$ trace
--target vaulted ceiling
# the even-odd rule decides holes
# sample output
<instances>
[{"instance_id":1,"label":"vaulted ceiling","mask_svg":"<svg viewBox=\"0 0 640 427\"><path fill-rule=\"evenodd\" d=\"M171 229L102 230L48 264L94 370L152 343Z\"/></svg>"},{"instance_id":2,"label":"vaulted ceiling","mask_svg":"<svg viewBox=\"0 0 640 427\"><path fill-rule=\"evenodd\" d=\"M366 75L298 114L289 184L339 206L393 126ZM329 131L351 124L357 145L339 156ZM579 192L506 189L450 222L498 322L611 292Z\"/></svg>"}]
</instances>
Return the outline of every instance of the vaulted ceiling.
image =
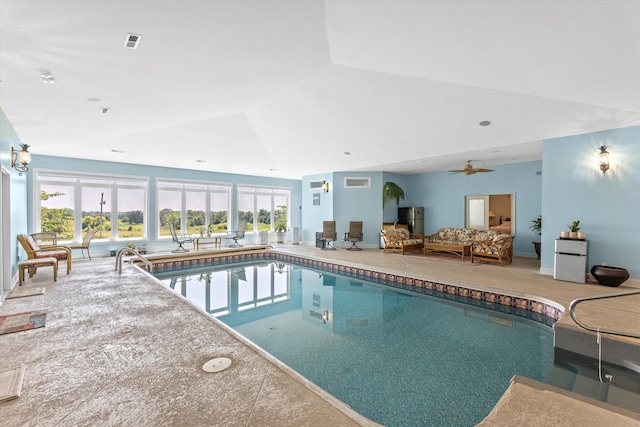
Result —
<instances>
[{"instance_id":1,"label":"vaulted ceiling","mask_svg":"<svg viewBox=\"0 0 640 427\"><path fill-rule=\"evenodd\" d=\"M543 139L640 124L640 2L636 1L303 1L99 1L0 1L0 105L23 141L37 154L290 178L330 171L387 171L405 174L463 168L467 159L484 166L540 159ZM129 33L142 35L136 50L123 47Z\"/></svg>"}]
</instances>

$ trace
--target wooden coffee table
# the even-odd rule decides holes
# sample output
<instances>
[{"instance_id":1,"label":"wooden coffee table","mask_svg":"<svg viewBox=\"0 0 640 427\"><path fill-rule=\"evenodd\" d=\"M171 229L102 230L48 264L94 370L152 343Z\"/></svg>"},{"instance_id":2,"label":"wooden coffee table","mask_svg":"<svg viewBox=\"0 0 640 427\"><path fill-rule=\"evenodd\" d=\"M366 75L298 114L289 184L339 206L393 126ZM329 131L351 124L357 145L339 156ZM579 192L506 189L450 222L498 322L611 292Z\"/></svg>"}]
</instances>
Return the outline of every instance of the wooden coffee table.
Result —
<instances>
[{"instance_id":1,"label":"wooden coffee table","mask_svg":"<svg viewBox=\"0 0 640 427\"><path fill-rule=\"evenodd\" d=\"M199 250L201 245L212 245L215 247L220 248L221 244L221 240L220 236L210 236L206 237L202 236L204 237L197 237L193 239L194 247L195 250Z\"/></svg>"},{"instance_id":2,"label":"wooden coffee table","mask_svg":"<svg viewBox=\"0 0 640 427\"><path fill-rule=\"evenodd\" d=\"M465 253L466 254L470 255L471 248L471 244L448 244L433 242L425 242L424 245L423 252L425 255L429 252L442 252L449 253L461 256L462 260L464 260Z\"/></svg>"}]
</instances>

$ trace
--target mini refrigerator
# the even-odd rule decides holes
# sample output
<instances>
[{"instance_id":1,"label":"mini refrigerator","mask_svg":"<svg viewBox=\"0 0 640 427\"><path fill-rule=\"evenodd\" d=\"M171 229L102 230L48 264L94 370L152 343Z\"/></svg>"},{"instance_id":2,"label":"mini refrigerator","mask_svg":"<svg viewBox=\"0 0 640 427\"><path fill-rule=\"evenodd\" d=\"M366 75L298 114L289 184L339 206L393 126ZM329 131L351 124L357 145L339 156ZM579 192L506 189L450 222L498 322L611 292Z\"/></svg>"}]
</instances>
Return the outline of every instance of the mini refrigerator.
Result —
<instances>
[{"instance_id":1,"label":"mini refrigerator","mask_svg":"<svg viewBox=\"0 0 640 427\"><path fill-rule=\"evenodd\" d=\"M587 271L587 242L583 240L577 240L555 239L555 246L554 273L554 279L559 280L578 283L585 283Z\"/></svg>"},{"instance_id":2,"label":"mini refrigerator","mask_svg":"<svg viewBox=\"0 0 640 427\"><path fill-rule=\"evenodd\" d=\"M424 234L424 207L398 207L398 224L407 224L409 232L413 234Z\"/></svg>"}]
</instances>

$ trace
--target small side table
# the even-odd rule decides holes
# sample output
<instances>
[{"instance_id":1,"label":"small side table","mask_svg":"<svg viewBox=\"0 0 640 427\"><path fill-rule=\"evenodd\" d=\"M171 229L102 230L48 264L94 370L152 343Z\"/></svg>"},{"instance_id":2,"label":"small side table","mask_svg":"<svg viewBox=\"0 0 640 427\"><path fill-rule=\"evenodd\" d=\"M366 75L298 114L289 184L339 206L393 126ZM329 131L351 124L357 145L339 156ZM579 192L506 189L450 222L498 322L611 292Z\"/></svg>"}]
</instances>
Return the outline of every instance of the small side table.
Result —
<instances>
[{"instance_id":1,"label":"small side table","mask_svg":"<svg viewBox=\"0 0 640 427\"><path fill-rule=\"evenodd\" d=\"M195 250L199 250L201 245L213 245L213 247L220 248L221 246L221 240L220 236L210 236L208 237L197 237L193 239L194 247Z\"/></svg>"}]
</instances>

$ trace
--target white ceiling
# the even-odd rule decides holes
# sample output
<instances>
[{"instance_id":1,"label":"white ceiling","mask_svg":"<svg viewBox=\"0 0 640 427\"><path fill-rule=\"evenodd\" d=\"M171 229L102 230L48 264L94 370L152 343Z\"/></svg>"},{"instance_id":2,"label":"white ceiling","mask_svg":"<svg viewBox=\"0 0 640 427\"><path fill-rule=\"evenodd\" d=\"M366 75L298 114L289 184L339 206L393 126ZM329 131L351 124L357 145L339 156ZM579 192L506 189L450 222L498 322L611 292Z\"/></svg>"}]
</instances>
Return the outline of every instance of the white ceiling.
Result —
<instances>
[{"instance_id":1,"label":"white ceiling","mask_svg":"<svg viewBox=\"0 0 640 427\"><path fill-rule=\"evenodd\" d=\"M153 1L10 1L0 0L0 105L23 141L39 154L289 178L331 171L387 171L405 174L463 168L466 159L473 159L476 167L541 159L543 139L640 124L640 1ZM127 32L143 35L137 50L123 48ZM52 73L57 83L45 85L39 75L44 69ZM493 123L486 128L477 124L485 119ZM111 108L109 114L100 114L101 107Z\"/></svg>"}]
</instances>

